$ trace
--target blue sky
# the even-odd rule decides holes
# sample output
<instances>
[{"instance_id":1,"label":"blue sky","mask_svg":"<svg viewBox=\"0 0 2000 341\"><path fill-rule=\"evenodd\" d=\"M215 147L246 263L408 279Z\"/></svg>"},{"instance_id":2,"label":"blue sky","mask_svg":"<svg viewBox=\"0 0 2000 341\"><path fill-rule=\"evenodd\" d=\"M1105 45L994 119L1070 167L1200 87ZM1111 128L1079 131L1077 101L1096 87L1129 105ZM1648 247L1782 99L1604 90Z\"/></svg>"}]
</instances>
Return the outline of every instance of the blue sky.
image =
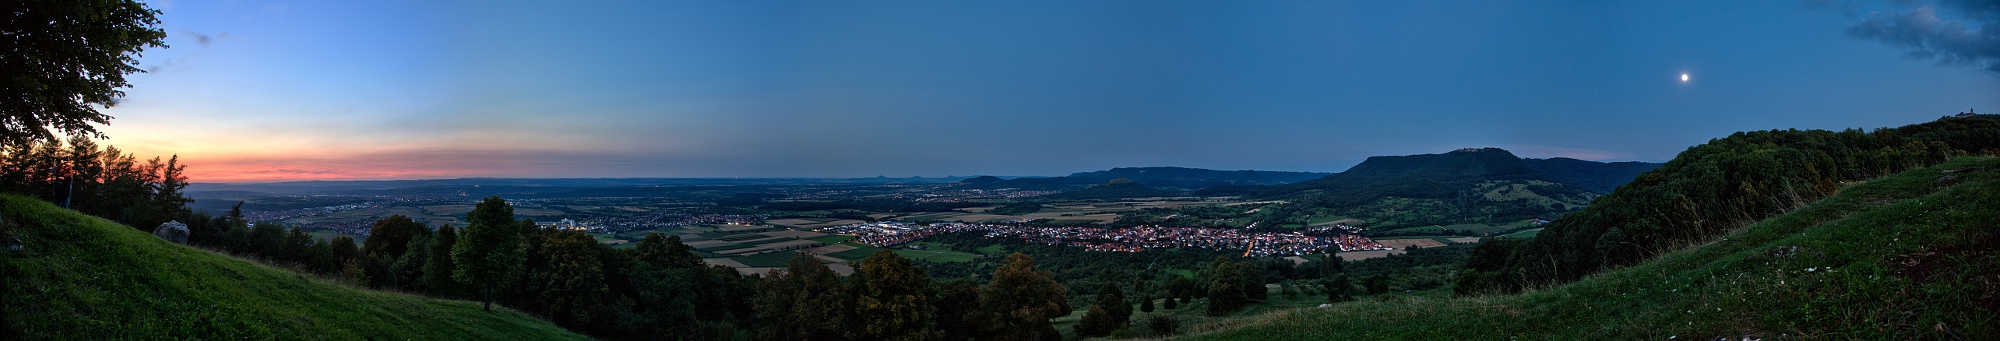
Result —
<instances>
[{"instance_id":1,"label":"blue sky","mask_svg":"<svg viewBox=\"0 0 2000 341\"><path fill-rule=\"evenodd\" d=\"M2000 113L2000 52L1982 44L2000 40L2000 3L1966 0L1888 4L1832 0L1796 1L1260 2L611 2L587 5L530 2L244 1L156 1L171 48L147 51L125 102L109 110L111 143L143 155L180 154L197 181L489 177L802 177L1050 175L1128 166L1179 166L1221 169L1341 171L1369 156L1437 153L1465 147L1502 147L1528 157L1564 156L1606 161L1664 161L1690 146L1742 130L1873 128L1917 123L1977 107Z\"/></svg>"}]
</instances>

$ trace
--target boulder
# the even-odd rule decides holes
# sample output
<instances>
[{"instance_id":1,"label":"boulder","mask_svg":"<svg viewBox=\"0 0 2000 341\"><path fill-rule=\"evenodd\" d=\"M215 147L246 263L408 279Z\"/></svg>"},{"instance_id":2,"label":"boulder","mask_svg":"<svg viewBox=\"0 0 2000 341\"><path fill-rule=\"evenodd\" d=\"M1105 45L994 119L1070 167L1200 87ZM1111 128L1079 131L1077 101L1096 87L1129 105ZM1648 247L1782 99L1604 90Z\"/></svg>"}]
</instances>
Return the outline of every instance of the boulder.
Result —
<instances>
[{"instance_id":1,"label":"boulder","mask_svg":"<svg viewBox=\"0 0 2000 341\"><path fill-rule=\"evenodd\" d=\"M190 233L188 226L177 221L170 221L160 225L155 229L154 234L162 239L180 244L186 244Z\"/></svg>"}]
</instances>

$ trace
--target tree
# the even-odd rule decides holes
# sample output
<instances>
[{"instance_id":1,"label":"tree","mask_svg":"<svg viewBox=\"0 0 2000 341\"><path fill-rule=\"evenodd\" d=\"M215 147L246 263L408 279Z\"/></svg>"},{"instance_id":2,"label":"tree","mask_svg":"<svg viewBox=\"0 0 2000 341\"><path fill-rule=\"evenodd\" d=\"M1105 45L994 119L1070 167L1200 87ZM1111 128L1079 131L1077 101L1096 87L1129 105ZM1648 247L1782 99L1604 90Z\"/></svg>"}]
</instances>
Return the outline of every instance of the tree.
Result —
<instances>
[{"instance_id":1,"label":"tree","mask_svg":"<svg viewBox=\"0 0 2000 341\"><path fill-rule=\"evenodd\" d=\"M451 226L447 225L439 228L431 241L428 258L422 268L423 275L419 279L417 284L431 295L447 297L457 297L462 294L460 290L461 286L452 277L456 272L456 267L452 255L457 239L456 229Z\"/></svg>"},{"instance_id":2,"label":"tree","mask_svg":"<svg viewBox=\"0 0 2000 341\"><path fill-rule=\"evenodd\" d=\"M1352 283L1346 274L1338 274L1323 280L1327 295L1327 303L1335 303L1352 301L1355 299L1350 296L1352 289Z\"/></svg>"},{"instance_id":3,"label":"tree","mask_svg":"<svg viewBox=\"0 0 2000 341\"><path fill-rule=\"evenodd\" d=\"M0 50L0 74L8 75L0 78L0 144L55 138L55 130L74 136L102 137L93 124L107 124L111 117L98 111L97 106L111 107L123 93L119 88L130 87L124 75L144 71L138 68L136 58L146 47L164 47L165 32L157 27L159 11L132 0L30 0L16 3L20 7L7 10L0 28Z\"/></svg>"},{"instance_id":4,"label":"tree","mask_svg":"<svg viewBox=\"0 0 2000 341\"><path fill-rule=\"evenodd\" d=\"M513 219L513 209L501 198L494 196L486 199L476 205L474 210L467 214L467 225L456 244L452 247L451 258L455 266L451 277L458 282L473 287L481 296L484 310L490 311L494 293L507 283L522 264L523 257L521 229Z\"/></svg>"},{"instance_id":5,"label":"tree","mask_svg":"<svg viewBox=\"0 0 2000 341\"><path fill-rule=\"evenodd\" d=\"M428 251L431 247L433 238L426 229L426 234L420 234L409 240L404 248L406 252L388 265L384 272L387 276L392 277L388 281L390 286L400 289L413 291L419 289L416 284L422 279L424 266L430 258Z\"/></svg>"},{"instance_id":6,"label":"tree","mask_svg":"<svg viewBox=\"0 0 2000 341\"><path fill-rule=\"evenodd\" d=\"M246 240L245 251L267 259L275 256L285 236L285 230L280 224L271 222L260 222L250 229Z\"/></svg>"},{"instance_id":7,"label":"tree","mask_svg":"<svg viewBox=\"0 0 2000 341\"><path fill-rule=\"evenodd\" d=\"M700 257L692 252L692 248L684 243L679 236L665 236L659 233L650 233L639 242L633 249L635 261L663 268L694 268L701 267L703 263Z\"/></svg>"},{"instance_id":8,"label":"tree","mask_svg":"<svg viewBox=\"0 0 2000 341\"><path fill-rule=\"evenodd\" d=\"M414 278L411 273L420 269L422 261L412 261L411 248L415 240L427 237L430 232L424 225L401 215L393 215L373 223L360 251L365 256L360 265L370 276L371 281L370 286L378 287L385 286L401 288L409 285ZM413 258L427 257L429 255L419 255Z\"/></svg>"},{"instance_id":9,"label":"tree","mask_svg":"<svg viewBox=\"0 0 2000 341\"><path fill-rule=\"evenodd\" d=\"M772 271L767 279L762 282L755 298L757 323L756 337L761 340L844 340L849 326L851 296L836 274L809 254L800 252L788 262L787 268Z\"/></svg>"},{"instance_id":10,"label":"tree","mask_svg":"<svg viewBox=\"0 0 2000 341\"><path fill-rule=\"evenodd\" d=\"M1150 313L1155 311L1155 305L1153 302L1153 297L1149 294L1142 294L1140 297L1139 311L1143 312Z\"/></svg>"},{"instance_id":11,"label":"tree","mask_svg":"<svg viewBox=\"0 0 2000 341\"><path fill-rule=\"evenodd\" d=\"M1248 300L1243 268L1248 267L1242 263L1228 261L1218 256L1206 271L1209 278L1207 292L1209 303L1206 313L1212 316L1222 316L1240 309Z\"/></svg>"},{"instance_id":12,"label":"tree","mask_svg":"<svg viewBox=\"0 0 2000 341\"><path fill-rule=\"evenodd\" d=\"M313 243L314 239L300 228L294 227L284 237L278 249L277 255L272 258L288 262L304 263L308 261L309 257L309 249Z\"/></svg>"},{"instance_id":13,"label":"tree","mask_svg":"<svg viewBox=\"0 0 2000 341\"><path fill-rule=\"evenodd\" d=\"M1184 302L1191 303L1193 299L1198 295L1197 291L1196 284L1191 280L1184 276L1172 275L1169 285L1169 291Z\"/></svg>"},{"instance_id":14,"label":"tree","mask_svg":"<svg viewBox=\"0 0 2000 341\"><path fill-rule=\"evenodd\" d=\"M981 331L988 329L985 316L979 305L978 298L979 286L966 279L955 279L936 283L934 291L937 321L936 327L940 332L940 340L962 341L972 338Z\"/></svg>"},{"instance_id":15,"label":"tree","mask_svg":"<svg viewBox=\"0 0 2000 341\"><path fill-rule=\"evenodd\" d=\"M924 291L930 286L931 279L922 270L913 265L910 259L902 257L890 250L880 250L860 262L855 278L855 315L860 325L856 332L856 339L871 340L892 340L915 341L933 339L941 335L934 329L936 322L936 308Z\"/></svg>"},{"instance_id":16,"label":"tree","mask_svg":"<svg viewBox=\"0 0 2000 341\"><path fill-rule=\"evenodd\" d=\"M177 155L172 155L164 165L159 165L157 156L149 162L149 168L158 172L150 186L153 194L150 201L151 212L152 216L150 220L139 222L153 226L186 215L191 211L187 205L193 201L183 194L184 189L190 185L185 174L185 165L179 164Z\"/></svg>"},{"instance_id":17,"label":"tree","mask_svg":"<svg viewBox=\"0 0 2000 341\"><path fill-rule=\"evenodd\" d=\"M328 274L338 271L339 265L329 243L325 242L315 242L308 248L306 264L313 272L321 274Z\"/></svg>"},{"instance_id":18,"label":"tree","mask_svg":"<svg viewBox=\"0 0 2000 341\"><path fill-rule=\"evenodd\" d=\"M353 238L345 235L341 235L334 238L331 243L331 251L334 256L337 263L344 264L355 259L359 254L356 243Z\"/></svg>"},{"instance_id":19,"label":"tree","mask_svg":"<svg viewBox=\"0 0 2000 341\"><path fill-rule=\"evenodd\" d=\"M1241 287L1247 300L1260 302L1266 300L1268 297L1267 281L1262 271L1248 262L1243 262L1238 265L1237 270L1241 272L1241 277L1244 282Z\"/></svg>"},{"instance_id":20,"label":"tree","mask_svg":"<svg viewBox=\"0 0 2000 341\"><path fill-rule=\"evenodd\" d=\"M409 241L419 235L428 234L428 228L422 224L402 215L394 215L377 221L371 225L369 234L363 242L362 252L372 257L378 257L386 259L392 262L403 257L408 251Z\"/></svg>"},{"instance_id":21,"label":"tree","mask_svg":"<svg viewBox=\"0 0 2000 341\"><path fill-rule=\"evenodd\" d=\"M665 237L658 233L651 233L627 252L632 259L627 278L633 289L632 295L636 304L634 311L625 315L623 321L629 329L655 339L682 337L690 339L722 339L724 335L716 335L700 329L697 306L705 306L712 310L727 310L713 305L704 305L704 300L719 299L721 295L703 295L704 289L712 289L722 283L710 283L711 276L703 269L699 259L677 236Z\"/></svg>"},{"instance_id":22,"label":"tree","mask_svg":"<svg viewBox=\"0 0 2000 341\"><path fill-rule=\"evenodd\" d=\"M1057 340L1061 335L1051 326L1051 319L1068 314L1071 309L1063 295L1066 291L1065 287L1054 280L1050 272L1037 270L1034 266L1034 259L1022 253L1014 253L1007 257L1006 264L996 269L992 280L980 292L979 301L988 316L991 330L984 339L1009 341L1018 340Z\"/></svg>"},{"instance_id":23,"label":"tree","mask_svg":"<svg viewBox=\"0 0 2000 341\"><path fill-rule=\"evenodd\" d=\"M575 329L590 327L589 322L611 320L617 315L614 308L623 305L616 302L604 280L603 266L596 249L601 246L588 234L578 231L553 231L543 250L548 262L549 269L536 278L542 289L537 298L547 307L549 316L559 325Z\"/></svg>"},{"instance_id":24,"label":"tree","mask_svg":"<svg viewBox=\"0 0 2000 341\"><path fill-rule=\"evenodd\" d=\"M1122 292L1112 281L1105 281L1097 294L1097 300L1081 319L1075 327L1076 334L1081 337L1087 337L1106 336L1117 330L1124 328L1128 325L1131 313L1131 306L1125 302Z\"/></svg>"}]
</instances>

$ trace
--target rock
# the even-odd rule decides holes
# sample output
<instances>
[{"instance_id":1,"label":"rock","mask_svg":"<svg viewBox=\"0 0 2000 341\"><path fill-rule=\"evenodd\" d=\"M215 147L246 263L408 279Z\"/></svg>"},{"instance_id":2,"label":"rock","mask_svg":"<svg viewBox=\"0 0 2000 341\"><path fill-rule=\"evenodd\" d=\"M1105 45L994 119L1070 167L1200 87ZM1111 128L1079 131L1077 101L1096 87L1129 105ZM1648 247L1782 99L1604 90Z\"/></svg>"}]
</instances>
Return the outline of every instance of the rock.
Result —
<instances>
[{"instance_id":1,"label":"rock","mask_svg":"<svg viewBox=\"0 0 2000 341\"><path fill-rule=\"evenodd\" d=\"M186 244L190 233L188 226L177 221L171 221L162 224L154 230L154 234L162 239L180 244Z\"/></svg>"}]
</instances>

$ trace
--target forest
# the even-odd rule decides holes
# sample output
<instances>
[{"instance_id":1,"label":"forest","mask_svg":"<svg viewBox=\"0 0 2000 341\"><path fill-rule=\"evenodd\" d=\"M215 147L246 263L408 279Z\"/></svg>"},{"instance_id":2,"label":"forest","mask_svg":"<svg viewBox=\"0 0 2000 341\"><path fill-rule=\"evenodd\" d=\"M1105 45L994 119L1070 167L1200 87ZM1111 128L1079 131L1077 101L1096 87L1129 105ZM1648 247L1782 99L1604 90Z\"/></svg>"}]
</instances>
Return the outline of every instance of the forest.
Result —
<instances>
[{"instance_id":1,"label":"forest","mask_svg":"<svg viewBox=\"0 0 2000 341\"><path fill-rule=\"evenodd\" d=\"M1671 251L1709 240L1719 235L1824 198L1852 184L1916 168L1938 164L1958 155L2000 155L2000 115L1970 115L1905 126L1871 131L1779 130L1741 132L1687 149L1669 163L1645 173L1582 210L1552 221L1537 237L1526 242L1493 238L1479 245L1457 281L1456 291L1464 294L1509 293L1531 288L1569 282L1611 268L1633 265Z\"/></svg>"}]
</instances>

